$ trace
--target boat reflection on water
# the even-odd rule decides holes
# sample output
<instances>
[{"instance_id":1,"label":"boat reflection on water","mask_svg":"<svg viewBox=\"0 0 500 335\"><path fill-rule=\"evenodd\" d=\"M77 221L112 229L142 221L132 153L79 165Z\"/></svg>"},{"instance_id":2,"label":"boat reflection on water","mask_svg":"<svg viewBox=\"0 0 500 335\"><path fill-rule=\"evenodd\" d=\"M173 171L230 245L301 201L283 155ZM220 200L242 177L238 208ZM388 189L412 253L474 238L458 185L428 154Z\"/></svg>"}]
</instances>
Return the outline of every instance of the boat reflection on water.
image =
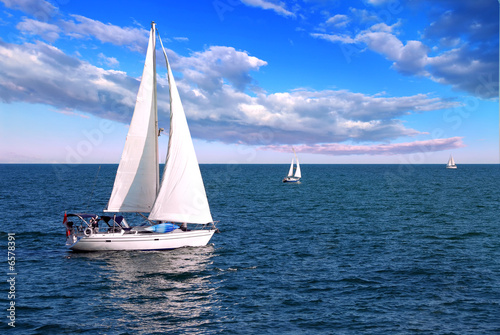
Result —
<instances>
[{"instance_id":1,"label":"boat reflection on water","mask_svg":"<svg viewBox=\"0 0 500 335\"><path fill-rule=\"evenodd\" d=\"M96 287L93 291L97 293L95 306L100 312L94 311L96 317L102 320L109 320L109 313L113 315L113 326L108 325L114 331L124 330L142 333L161 333L187 331L192 334L207 332L208 323L214 319L218 309L215 296L216 290L214 270L210 268L215 247L209 245L205 247L191 248L184 248L168 251L118 252L72 254L70 258L83 258L89 263L95 265L95 270L99 272ZM107 313L106 317L101 313Z\"/></svg>"}]
</instances>

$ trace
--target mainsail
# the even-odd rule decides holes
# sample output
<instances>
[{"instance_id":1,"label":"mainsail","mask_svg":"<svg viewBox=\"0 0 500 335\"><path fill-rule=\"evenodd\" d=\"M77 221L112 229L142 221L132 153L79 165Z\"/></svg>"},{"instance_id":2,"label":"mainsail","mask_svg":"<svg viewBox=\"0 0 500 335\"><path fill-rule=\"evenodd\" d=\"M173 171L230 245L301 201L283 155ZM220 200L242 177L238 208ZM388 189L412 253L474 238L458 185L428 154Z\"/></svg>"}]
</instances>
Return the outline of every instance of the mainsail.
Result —
<instances>
[{"instance_id":1,"label":"mainsail","mask_svg":"<svg viewBox=\"0 0 500 335\"><path fill-rule=\"evenodd\" d=\"M111 196L105 212L150 212L157 195L159 180L157 113L155 54L155 31L153 22L151 31L144 69L134 112L117 172Z\"/></svg>"},{"instance_id":2,"label":"mainsail","mask_svg":"<svg viewBox=\"0 0 500 335\"><path fill-rule=\"evenodd\" d=\"M454 166L456 165L452 156L450 156L447 166Z\"/></svg>"},{"instance_id":3,"label":"mainsail","mask_svg":"<svg viewBox=\"0 0 500 335\"><path fill-rule=\"evenodd\" d=\"M167 64L170 97L170 129L168 151L159 193L149 216L149 220L158 220L174 222L183 222L205 224L213 221L196 155L182 104L166 53L160 37L160 41Z\"/></svg>"},{"instance_id":4,"label":"mainsail","mask_svg":"<svg viewBox=\"0 0 500 335\"><path fill-rule=\"evenodd\" d=\"M287 176L290 177L294 176L293 175L293 170L294 160L292 157L292 160L289 171Z\"/></svg>"},{"instance_id":5,"label":"mainsail","mask_svg":"<svg viewBox=\"0 0 500 335\"><path fill-rule=\"evenodd\" d=\"M301 173L299 161L297 156L295 154L296 163L297 161L296 169L294 177L299 178L301 178Z\"/></svg>"}]
</instances>

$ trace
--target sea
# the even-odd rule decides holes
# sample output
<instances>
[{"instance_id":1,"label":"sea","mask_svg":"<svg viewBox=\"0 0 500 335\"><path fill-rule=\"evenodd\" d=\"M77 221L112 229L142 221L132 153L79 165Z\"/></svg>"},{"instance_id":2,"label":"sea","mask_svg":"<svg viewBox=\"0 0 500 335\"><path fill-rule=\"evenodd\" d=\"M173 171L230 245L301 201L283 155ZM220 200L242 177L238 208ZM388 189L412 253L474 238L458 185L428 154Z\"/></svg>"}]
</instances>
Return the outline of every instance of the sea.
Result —
<instances>
[{"instance_id":1,"label":"sea","mask_svg":"<svg viewBox=\"0 0 500 335\"><path fill-rule=\"evenodd\" d=\"M184 248L168 251L141 251L76 253L65 249L65 229L62 223L65 211L101 213L109 198L118 165L9 165L0 165L0 230L2 282L0 286L0 333L5 334L493 334L500 332L500 165L459 165L457 170L445 169L445 165L303 165L301 184L283 184L282 179L288 171L288 165L200 165L213 217L220 231L206 247Z\"/></svg>"}]
</instances>

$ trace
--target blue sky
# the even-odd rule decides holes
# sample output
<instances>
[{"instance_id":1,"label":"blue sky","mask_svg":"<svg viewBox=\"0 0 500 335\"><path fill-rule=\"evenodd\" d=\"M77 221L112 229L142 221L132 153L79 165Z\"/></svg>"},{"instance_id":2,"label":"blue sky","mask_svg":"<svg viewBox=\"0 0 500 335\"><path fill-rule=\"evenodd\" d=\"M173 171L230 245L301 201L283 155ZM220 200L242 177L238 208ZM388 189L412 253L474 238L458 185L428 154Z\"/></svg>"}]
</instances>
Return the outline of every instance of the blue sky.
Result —
<instances>
[{"instance_id":1,"label":"blue sky","mask_svg":"<svg viewBox=\"0 0 500 335\"><path fill-rule=\"evenodd\" d=\"M293 146L304 163L445 163L451 153L459 163L499 163L498 43L499 37L499 3L493 0L370 0L348 1L303 0L289 1L262 0L152 1L0 0L0 163L118 163L122 151L142 72L150 21L156 22L174 70L200 163L289 163ZM168 128L168 91L164 65L158 56L160 127ZM160 139L162 161L168 138L163 135Z\"/></svg>"}]
</instances>

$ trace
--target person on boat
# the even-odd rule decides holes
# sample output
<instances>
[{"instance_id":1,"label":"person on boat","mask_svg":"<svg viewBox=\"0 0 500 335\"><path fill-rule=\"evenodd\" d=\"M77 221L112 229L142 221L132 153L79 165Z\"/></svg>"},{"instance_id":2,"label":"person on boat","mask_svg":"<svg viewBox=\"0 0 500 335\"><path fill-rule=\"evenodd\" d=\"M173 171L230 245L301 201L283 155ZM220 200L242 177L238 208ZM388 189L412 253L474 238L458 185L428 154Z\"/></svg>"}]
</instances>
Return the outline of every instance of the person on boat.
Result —
<instances>
[{"instance_id":1,"label":"person on boat","mask_svg":"<svg viewBox=\"0 0 500 335\"><path fill-rule=\"evenodd\" d=\"M90 221L90 225L93 231L97 233L98 231L98 219L94 218L91 218Z\"/></svg>"}]
</instances>

